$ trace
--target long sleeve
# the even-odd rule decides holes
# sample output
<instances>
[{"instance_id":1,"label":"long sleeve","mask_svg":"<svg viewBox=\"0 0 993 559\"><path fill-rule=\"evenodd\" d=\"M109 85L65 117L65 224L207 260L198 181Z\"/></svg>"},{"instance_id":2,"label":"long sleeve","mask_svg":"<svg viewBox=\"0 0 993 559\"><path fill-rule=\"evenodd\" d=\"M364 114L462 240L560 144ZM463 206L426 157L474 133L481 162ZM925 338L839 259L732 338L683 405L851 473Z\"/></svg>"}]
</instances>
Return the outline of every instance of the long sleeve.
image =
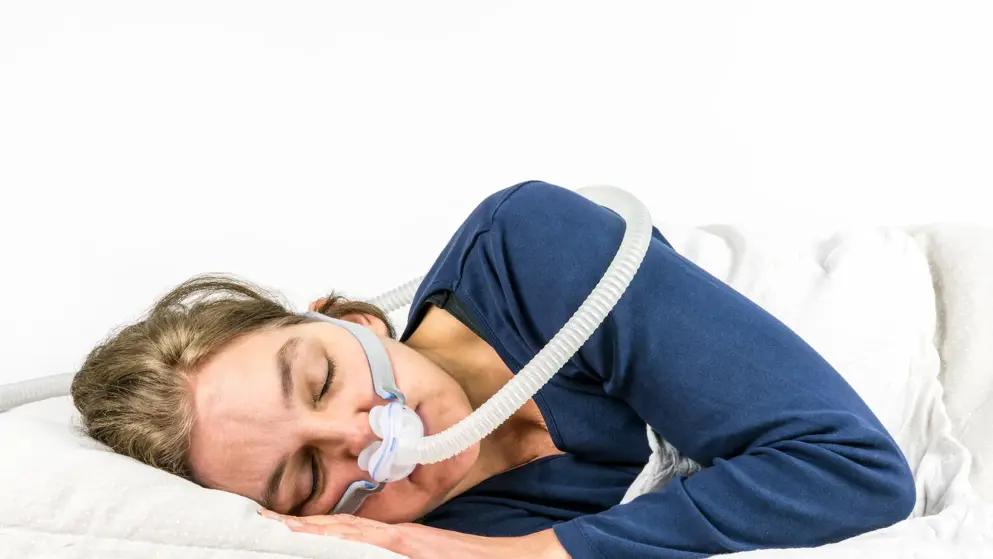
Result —
<instances>
[{"instance_id":1,"label":"long sleeve","mask_svg":"<svg viewBox=\"0 0 993 559\"><path fill-rule=\"evenodd\" d=\"M915 492L911 473L899 448L858 395L819 354L790 329L754 303L674 251L657 230L647 255L631 286L601 326L573 359L571 364L601 382L607 394L626 402L644 421L682 453L705 467L689 478L677 478L662 489L594 515L589 515L555 525L556 534L573 558L695 557L759 548L812 546L840 540L905 519L914 506ZM522 184L495 209L490 227L477 238L473 249L499 277L500 294L517 313L511 319L530 347L540 349L572 315L603 274L623 235L623 221L615 214L568 190L538 182Z\"/></svg>"}]
</instances>

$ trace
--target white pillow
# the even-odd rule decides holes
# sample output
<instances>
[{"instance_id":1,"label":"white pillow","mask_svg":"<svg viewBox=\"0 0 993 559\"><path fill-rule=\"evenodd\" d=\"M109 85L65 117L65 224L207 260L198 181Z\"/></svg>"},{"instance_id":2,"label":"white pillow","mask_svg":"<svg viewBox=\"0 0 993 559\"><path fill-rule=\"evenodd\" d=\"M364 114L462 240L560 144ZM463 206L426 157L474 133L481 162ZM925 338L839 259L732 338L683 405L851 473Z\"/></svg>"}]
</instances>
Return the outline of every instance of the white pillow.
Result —
<instances>
[{"instance_id":1,"label":"white pillow","mask_svg":"<svg viewBox=\"0 0 993 559\"><path fill-rule=\"evenodd\" d=\"M993 437L990 432L993 421L993 228L963 225L931 225L913 228L911 232L927 254L931 267L937 302L939 326L935 341L940 350L942 365L940 378L944 391L943 399L952 425L952 435L968 449L972 456L971 485L988 502L993 503Z\"/></svg>"},{"instance_id":2,"label":"white pillow","mask_svg":"<svg viewBox=\"0 0 993 559\"><path fill-rule=\"evenodd\" d=\"M844 374L894 434L912 462L919 463L925 444L912 421L927 380L937 376L937 357L931 342L935 325L934 300L926 260L908 236L895 230L872 230L849 234L824 242L780 237L733 227L694 230L660 227L679 251L766 308L798 332ZM112 453L73 432L67 420L75 413L64 398L0 414L0 482L5 494L0 501L0 549L53 553L68 544L100 555L150 553L179 557L216 556L223 550L249 550L269 553L273 557L329 557L376 558L396 556L385 551L328 538L292 533L276 523L256 516L257 505L241 497L204 489Z\"/></svg>"},{"instance_id":3,"label":"white pillow","mask_svg":"<svg viewBox=\"0 0 993 559\"><path fill-rule=\"evenodd\" d=\"M920 245L906 230L882 227L843 231L821 240L785 235L778 231L726 226L693 229L659 226L678 251L779 318L821 353L859 393L899 444L914 472L918 497L913 516L935 515L955 499L974 492L968 483L970 454L951 434L940 383L941 361L934 341L937 326L936 301L929 261ZM628 497L664 485L675 470L673 449L664 444L653 473L646 470Z\"/></svg>"},{"instance_id":4,"label":"white pillow","mask_svg":"<svg viewBox=\"0 0 993 559\"><path fill-rule=\"evenodd\" d=\"M0 506L0 556L23 557L124 557L148 555L171 557L244 557L246 551L260 552L252 557L374 559L396 558L400 556L377 548L327 537L293 533L279 523L258 516L256 503L236 495L207 489L113 453L94 440L84 437L68 424L77 416L67 396L18 408L0 416L0 448L4 454L0 464L0 484L4 488Z\"/></svg>"},{"instance_id":5,"label":"white pillow","mask_svg":"<svg viewBox=\"0 0 993 559\"><path fill-rule=\"evenodd\" d=\"M896 228L872 228L839 232L826 239L798 238L776 231L727 226L687 229L663 225L659 227L678 251L770 312L800 335L843 375L897 438L912 410L923 379L936 378L939 370L938 356L933 341L936 324L934 293L927 259L912 237Z\"/></svg>"}]
</instances>

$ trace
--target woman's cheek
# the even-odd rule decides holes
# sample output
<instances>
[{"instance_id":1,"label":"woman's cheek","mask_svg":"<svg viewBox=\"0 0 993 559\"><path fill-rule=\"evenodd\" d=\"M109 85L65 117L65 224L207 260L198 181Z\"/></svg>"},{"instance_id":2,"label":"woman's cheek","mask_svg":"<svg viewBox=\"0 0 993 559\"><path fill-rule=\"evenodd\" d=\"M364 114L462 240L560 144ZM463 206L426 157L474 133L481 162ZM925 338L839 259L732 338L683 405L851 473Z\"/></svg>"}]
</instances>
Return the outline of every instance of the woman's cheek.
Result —
<instances>
[{"instance_id":1,"label":"woman's cheek","mask_svg":"<svg viewBox=\"0 0 993 559\"><path fill-rule=\"evenodd\" d=\"M404 487L411 484L407 481L391 483L380 493L369 498L364 505L358 512L358 516L386 523L397 523L410 522L421 516L425 511L428 500L423 490Z\"/></svg>"}]
</instances>

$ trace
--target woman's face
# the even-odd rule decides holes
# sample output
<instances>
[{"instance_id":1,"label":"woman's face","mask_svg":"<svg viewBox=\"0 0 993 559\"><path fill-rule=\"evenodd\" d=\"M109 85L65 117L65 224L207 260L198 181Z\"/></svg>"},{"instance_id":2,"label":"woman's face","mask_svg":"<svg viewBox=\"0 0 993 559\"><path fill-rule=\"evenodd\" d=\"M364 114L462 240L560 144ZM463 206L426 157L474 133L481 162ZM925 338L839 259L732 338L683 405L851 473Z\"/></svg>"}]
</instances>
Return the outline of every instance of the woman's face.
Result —
<instances>
[{"instance_id":1,"label":"woman's face","mask_svg":"<svg viewBox=\"0 0 993 559\"><path fill-rule=\"evenodd\" d=\"M360 343L342 327L321 321L259 331L238 340L221 351L191 378L197 413L191 435L190 461L195 476L202 485L246 496L277 512L302 516L329 514L348 486L356 481L371 479L357 464L358 453L378 438L370 431L369 410L387 402L374 393L369 365ZM345 318L368 327L380 336L392 363L397 385L406 396L407 404L422 418L427 436L457 423L472 411L468 399L459 385L438 366L414 350L387 337L384 323L366 315L351 315ZM407 479L388 484L382 492L369 496L357 514L387 523L411 521L437 506L465 478L479 453L477 444L455 458L435 464L418 466Z\"/></svg>"}]
</instances>

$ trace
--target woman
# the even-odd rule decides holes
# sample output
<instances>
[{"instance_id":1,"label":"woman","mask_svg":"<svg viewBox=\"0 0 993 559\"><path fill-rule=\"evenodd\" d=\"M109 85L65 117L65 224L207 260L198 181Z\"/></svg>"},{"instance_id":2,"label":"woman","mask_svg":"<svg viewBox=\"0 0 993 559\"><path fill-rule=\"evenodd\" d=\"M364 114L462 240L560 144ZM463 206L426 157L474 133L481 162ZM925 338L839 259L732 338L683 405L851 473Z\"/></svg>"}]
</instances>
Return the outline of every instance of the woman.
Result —
<instances>
[{"instance_id":1,"label":"woman","mask_svg":"<svg viewBox=\"0 0 993 559\"><path fill-rule=\"evenodd\" d=\"M294 529L369 542L412 557L696 557L757 548L812 546L840 540L906 519L916 502L912 476L898 446L856 393L816 351L768 313L684 258L655 229L649 251L628 291L587 343L530 402L488 438L451 460L418 467L410 477L368 497L355 516L327 515L349 485L368 476L357 464L357 455L377 438L369 428L368 411L385 401L373 392L369 365L358 341L341 326L293 313L256 288L229 280L197 277L162 299L144 320L128 327L92 352L74 382L72 395L92 436L118 451L201 484L256 499ZM375 307L331 297L311 305L324 314L367 327L381 338L392 363L398 386L431 435L455 424L488 399L541 349L576 310L606 269L624 232L621 218L571 191L531 181L496 193L477 207L452 238L419 287L405 332L396 341L387 318ZM645 423L704 469L623 505L617 504L649 457Z\"/></svg>"}]
</instances>

